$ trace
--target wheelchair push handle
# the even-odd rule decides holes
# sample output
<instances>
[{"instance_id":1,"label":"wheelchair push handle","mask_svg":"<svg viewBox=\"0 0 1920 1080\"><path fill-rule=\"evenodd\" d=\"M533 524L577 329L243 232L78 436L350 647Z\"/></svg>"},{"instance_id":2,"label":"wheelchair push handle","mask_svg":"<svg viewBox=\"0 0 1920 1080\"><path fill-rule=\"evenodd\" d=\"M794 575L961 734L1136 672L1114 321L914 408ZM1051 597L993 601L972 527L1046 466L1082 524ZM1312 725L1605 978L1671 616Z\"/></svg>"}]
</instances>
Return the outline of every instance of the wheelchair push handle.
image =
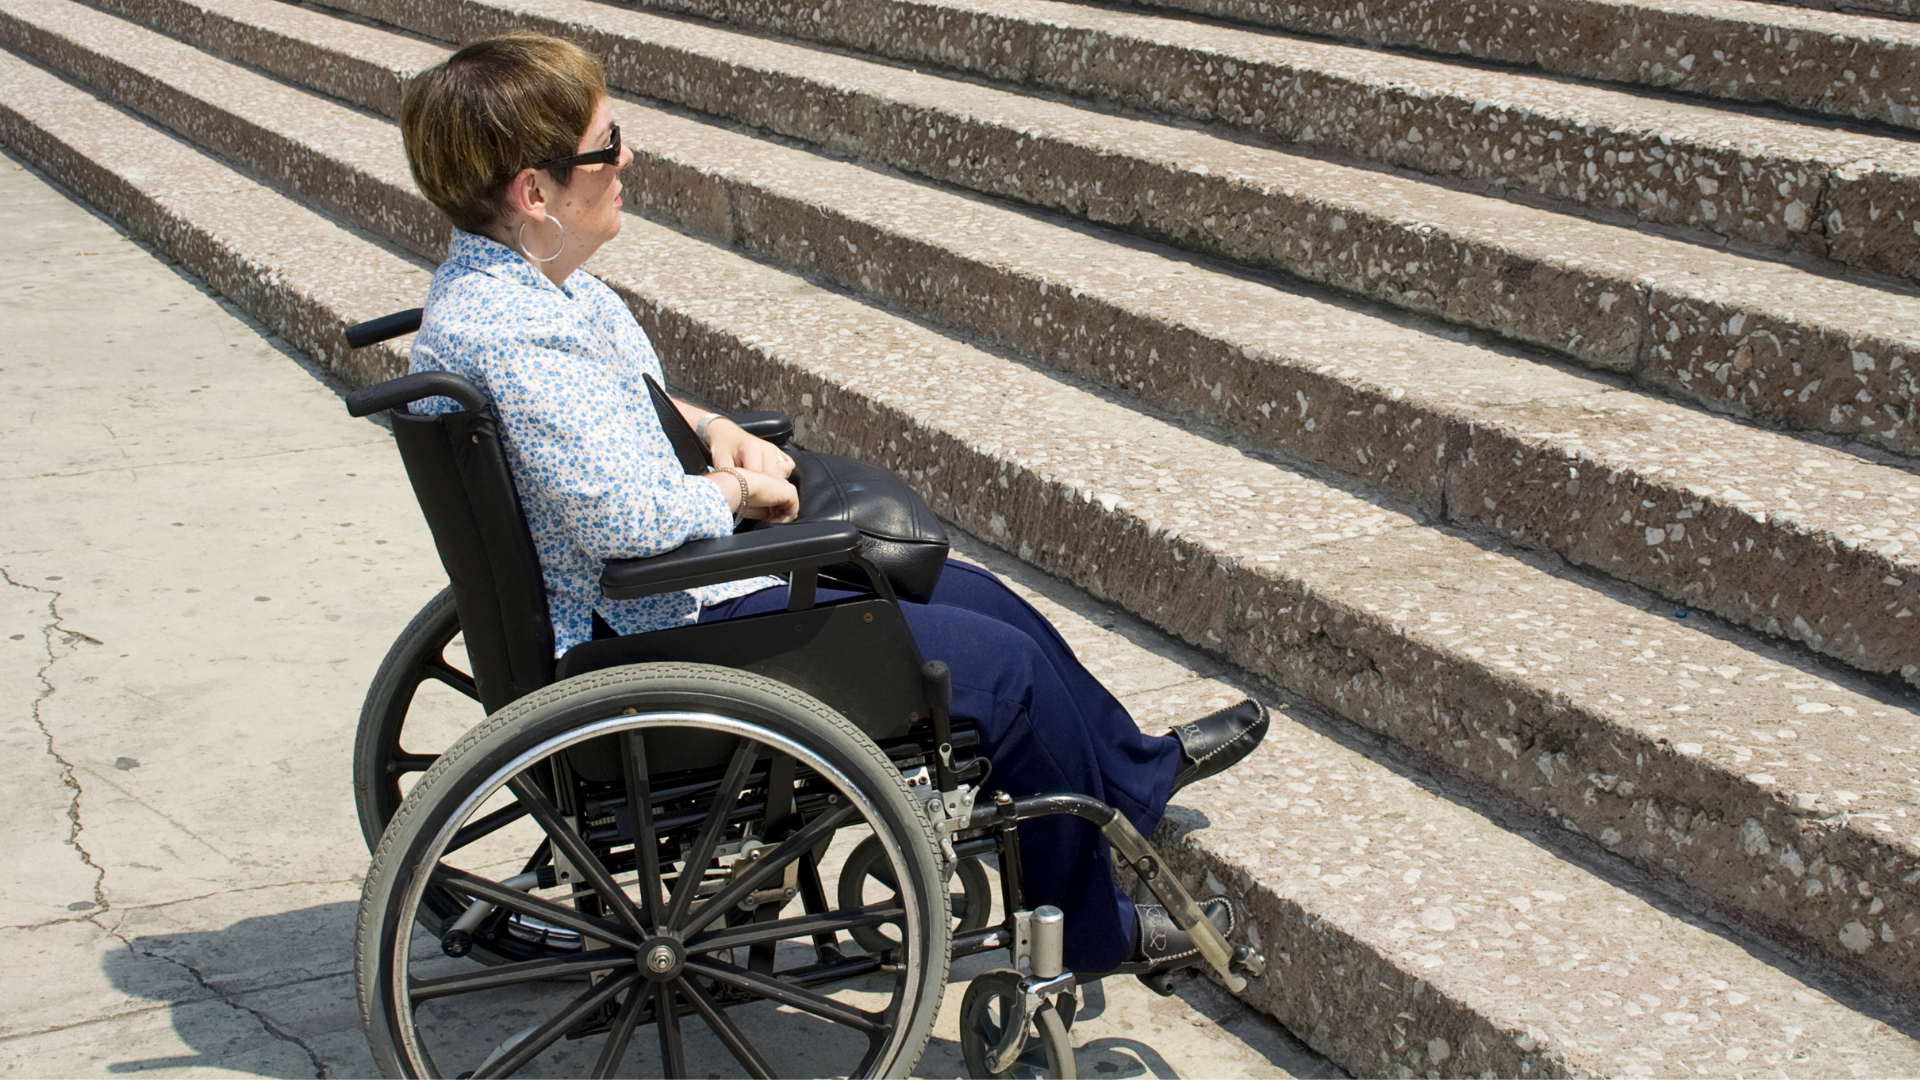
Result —
<instances>
[{"instance_id":1,"label":"wheelchair push handle","mask_svg":"<svg viewBox=\"0 0 1920 1080\"><path fill-rule=\"evenodd\" d=\"M346 402L350 416L361 417L406 405L429 397L449 397L470 413L487 406L487 398L474 383L454 373L435 371L415 373L349 393Z\"/></svg>"},{"instance_id":2,"label":"wheelchair push handle","mask_svg":"<svg viewBox=\"0 0 1920 1080\"><path fill-rule=\"evenodd\" d=\"M350 326L345 331L345 339L350 348L359 349L404 335L418 330L422 322L423 308L417 307L393 313Z\"/></svg>"}]
</instances>

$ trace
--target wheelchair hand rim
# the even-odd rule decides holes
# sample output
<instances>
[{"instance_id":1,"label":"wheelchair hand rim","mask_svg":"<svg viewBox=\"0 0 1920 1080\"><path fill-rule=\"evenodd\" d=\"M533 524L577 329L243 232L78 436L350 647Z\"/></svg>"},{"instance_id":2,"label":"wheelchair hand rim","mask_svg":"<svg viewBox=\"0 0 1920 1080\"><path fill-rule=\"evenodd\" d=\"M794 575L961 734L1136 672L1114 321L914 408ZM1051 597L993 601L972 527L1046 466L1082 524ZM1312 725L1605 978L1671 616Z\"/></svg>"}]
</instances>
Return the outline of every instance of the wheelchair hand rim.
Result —
<instances>
[{"instance_id":1,"label":"wheelchair hand rim","mask_svg":"<svg viewBox=\"0 0 1920 1080\"><path fill-rule=\"evenodd\" d=\"M743 719L699 711L664 710L609 717L587 723L536 744L495 770L450 812L425 850L432 856L418 863L408 883L400 911L417 910L431 881L432 869L451 840L474 810L530 766L587 740L631 730L678 725L726 733L772 747L815 770L870 821L880 818L880 811L845 774L804 744ZM387 990L395 1002L409 1002L409 953L404 932L393 943L392 961L393 975ZM431 1061L410 1018L395 1032L409 1059L418 1064ZM915 979L903 980L899 1015L912 1015L920 992ZM917 925L921 917L919 897L906 889L900 898L908 925ZM906 865L907 856L890 834L882 842L894 865ZM443 756L436 769L448 761Z\"/></svg>"}]
</instances>

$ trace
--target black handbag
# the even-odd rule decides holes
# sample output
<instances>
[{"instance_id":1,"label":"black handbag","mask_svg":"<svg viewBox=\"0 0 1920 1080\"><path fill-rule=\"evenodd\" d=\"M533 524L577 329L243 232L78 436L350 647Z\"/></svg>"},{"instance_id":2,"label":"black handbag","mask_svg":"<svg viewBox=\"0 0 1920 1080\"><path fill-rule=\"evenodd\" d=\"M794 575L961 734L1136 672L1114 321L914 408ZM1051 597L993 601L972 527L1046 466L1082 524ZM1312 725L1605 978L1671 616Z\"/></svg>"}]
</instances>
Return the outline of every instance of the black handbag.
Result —
<instances>
[{"instance_id":1,"label":"black handbag","mask_svg":"<svg viewBox=\"0 0 1920 1080\"><path fill-rule=\"evenodd\" d=\"M917 603L929 603L951 549L944 528L924 500L897 473L847 456L812 452L790 445L784 448L796 464L789 478L799 492L800 512L795 522L839 521L853 524L868 539L863 555L886 577L899 598ZM648 389L664 430L685 471L702 476L711 466L711 457L704 444L654 378L647 376ZM823 569L823 583L868 588L864 575L851 567Z\"/></svg>"}]
</instances>

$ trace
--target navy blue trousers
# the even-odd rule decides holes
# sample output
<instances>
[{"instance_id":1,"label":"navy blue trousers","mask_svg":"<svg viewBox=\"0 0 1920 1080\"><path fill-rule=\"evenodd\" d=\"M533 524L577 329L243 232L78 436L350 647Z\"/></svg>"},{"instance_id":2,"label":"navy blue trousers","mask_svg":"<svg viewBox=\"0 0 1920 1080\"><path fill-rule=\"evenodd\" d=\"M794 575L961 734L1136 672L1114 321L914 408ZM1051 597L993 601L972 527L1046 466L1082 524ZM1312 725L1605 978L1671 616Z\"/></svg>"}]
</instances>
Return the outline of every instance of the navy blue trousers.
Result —
<instances>
[{"instance_id":1,"label":"navy blue trousers","mask_svg":"<svg viewBox=\"0 0 1920 1080\"><path fill-rule=\"evenodd\" d=\"M953 675L952 714L978 723L982 751L993 765L988 786L1018 796L1066 791L1091 796L1121 811L1143 835L1150 834L1162 815L1179 762L1179 745L1172 737L1143 735L1124 707L1079 662L1065 641L1041 614L984 569L950 560L929 604L901 603L904 617L924 659L945 661ZM1080 972L1106 971L1124 961L1132 949L1135 922L1132 902L1116 887L1105 840L1094 825L1062 815L1023 823L1020 828L1024 889L1031 905L1054 904L1065 913L1065 962ZM703 609L702 623L783 610L788 599L784 585ZM821 589L822 600L855 594Z\"/></svg>"}]
</instances>

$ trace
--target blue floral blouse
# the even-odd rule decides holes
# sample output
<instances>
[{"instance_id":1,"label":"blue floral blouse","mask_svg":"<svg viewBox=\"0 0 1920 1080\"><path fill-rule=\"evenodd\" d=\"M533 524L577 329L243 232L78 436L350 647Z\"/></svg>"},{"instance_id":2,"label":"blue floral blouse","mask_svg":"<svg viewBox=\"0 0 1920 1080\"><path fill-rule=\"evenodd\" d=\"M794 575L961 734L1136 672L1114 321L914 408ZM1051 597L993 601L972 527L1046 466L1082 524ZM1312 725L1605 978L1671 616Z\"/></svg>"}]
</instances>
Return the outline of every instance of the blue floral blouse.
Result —
<instances>
[{"instance_id":1,"label":"blue floral blouse","mask_svg":"<svg viewBox=\"0 0 1920 1080\"><path fill-rule=\"evenodd\" d=\"M716 485L684 472L659 422L642 374L666 381L651 344L625 304L602 281L579 271L558 287L521 256L495 241L456 229L429 289L423 322L410 351L410 371L447 370L473 380L492 399L502 421L506 453L542 566L558 654L590 637L593 610L624 635L696 622L700 608L780 583L769 576L617 602L600 596L599 577L605 560L661 554L693 539L725 536L732 531L733 515ZM414 405L417 412L443 412L458 408L450 399L438 398Z\"/></svg>"}]
</instances>

